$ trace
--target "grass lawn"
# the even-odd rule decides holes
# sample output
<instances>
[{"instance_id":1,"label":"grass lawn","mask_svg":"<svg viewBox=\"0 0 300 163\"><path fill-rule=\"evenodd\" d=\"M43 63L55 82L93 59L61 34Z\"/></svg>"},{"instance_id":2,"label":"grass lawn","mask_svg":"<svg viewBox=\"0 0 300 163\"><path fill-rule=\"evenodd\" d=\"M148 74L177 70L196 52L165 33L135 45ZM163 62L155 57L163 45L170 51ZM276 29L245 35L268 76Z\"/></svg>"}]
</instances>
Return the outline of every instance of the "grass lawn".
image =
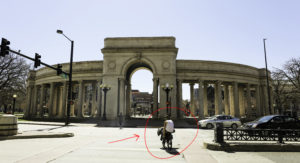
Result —
<instances>
[{"instance_id":1,"label":"grass lawn","mask_svg":"<svg viewBox=\"0 0 300 163\"><path fill-rule=\"evenodd\" d=\"M15 114L14 114L18 119L18 121L30 121L28 120L23 119L23 115L25 115L23 113L15 112ZM5 115L3 112L0 112L0 116L3 115ZM11 115L12 114L8 114L6 115Z\"/></svg>"}]
</instances>

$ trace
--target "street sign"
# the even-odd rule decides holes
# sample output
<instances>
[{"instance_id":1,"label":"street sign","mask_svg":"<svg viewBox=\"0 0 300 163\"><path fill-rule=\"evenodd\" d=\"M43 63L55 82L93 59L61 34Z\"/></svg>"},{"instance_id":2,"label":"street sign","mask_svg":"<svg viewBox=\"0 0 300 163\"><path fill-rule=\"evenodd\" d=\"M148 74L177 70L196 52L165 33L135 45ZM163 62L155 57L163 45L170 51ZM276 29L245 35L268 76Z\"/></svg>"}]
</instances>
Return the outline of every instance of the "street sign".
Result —
<instances>
[{"instance_id":1,"label":"street sign","mask_svg":"<svg viewBox=\"0 0 300 163\"><path fill-rule=\"evenodd\" d=\"M64 79L68 79L69 77L67 74L63 73L61 73L60 76L61 77Z\"/></svg>"}]
</instances>

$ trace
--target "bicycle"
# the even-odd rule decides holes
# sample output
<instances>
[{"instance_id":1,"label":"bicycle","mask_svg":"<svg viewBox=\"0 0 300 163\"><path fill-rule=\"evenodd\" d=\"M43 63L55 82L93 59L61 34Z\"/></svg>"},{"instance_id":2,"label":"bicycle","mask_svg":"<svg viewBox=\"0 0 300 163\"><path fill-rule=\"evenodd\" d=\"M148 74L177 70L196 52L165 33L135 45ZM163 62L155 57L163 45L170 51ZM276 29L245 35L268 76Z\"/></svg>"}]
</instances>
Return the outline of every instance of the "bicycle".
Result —
<instances>
[{"instance_id":1,"label":"bicycle","mask_svg":"<svg viewBox=\"0 0 300 163\"><path fill-rule=\"evenodd\" d=\"M165 138L163 138L162 143L164 150L166 147L165 143L166 144L167 142L167 147L168 149L172 149L172 143L173 135L171 133L167 132L165 136Z\"/></svg>"},{"instance_id":2,"label":"bicycle","mask_svg":"<svg viewBox=\"0 0 300 163\"><path fill-rule=\"evenodd\" d=\"M165 138L162 138L162 135L161 138L162 144L164 149L166 149L166 145L165 145L167 142L167 147L168 149L172 149L172 141L173 137L172 133L168 132L167 131ZM161 127L162 128L158 128L157 134L158 136L163 134L163 128ZM175 133L175 130L174 131Z\"/></svg>"}]
</instances>

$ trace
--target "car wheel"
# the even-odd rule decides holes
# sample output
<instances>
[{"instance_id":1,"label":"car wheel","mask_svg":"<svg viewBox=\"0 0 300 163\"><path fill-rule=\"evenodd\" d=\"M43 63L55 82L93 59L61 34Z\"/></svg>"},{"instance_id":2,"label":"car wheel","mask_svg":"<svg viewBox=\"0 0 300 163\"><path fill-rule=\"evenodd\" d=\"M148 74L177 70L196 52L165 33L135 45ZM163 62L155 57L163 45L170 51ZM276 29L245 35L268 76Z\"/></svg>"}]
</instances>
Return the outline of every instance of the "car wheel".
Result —
<instances>
[{"instance_id":1,"label":"car wheel","mask_svg":"<svg viewBox=\"0 0 300 163\"><path fill-rule=\"evenodd\" d=\"M234 123L234 124L231 125L232 130L233 129L237 129L238 127L238 125Z\"/></svg>"},{"instance_id":2,"label":"car wheel","mask_svg":"<svg viewBox=\"0 0 300 163\"><path fill-rule=\"evenodd\" d=\"M214 127L213 124L209 123L205 126L209 129L212 129Z\"/></svg>"}]
</instances>

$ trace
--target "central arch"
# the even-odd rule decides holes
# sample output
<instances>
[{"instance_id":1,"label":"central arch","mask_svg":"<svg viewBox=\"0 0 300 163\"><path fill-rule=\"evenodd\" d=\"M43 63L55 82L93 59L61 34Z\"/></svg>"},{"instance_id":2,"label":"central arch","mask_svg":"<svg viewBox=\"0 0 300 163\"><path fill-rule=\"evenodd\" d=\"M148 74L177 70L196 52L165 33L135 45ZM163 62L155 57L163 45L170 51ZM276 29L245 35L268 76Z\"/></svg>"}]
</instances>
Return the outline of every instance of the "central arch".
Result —
<instances>
[{"instance_id":1,"label":"central arch","mask_svg":"<svg viewBox=\"0 0 300 163\"><path fill-rule=\"evenodd\" d=\"M135 72L139 70L140 69L146 69L152 72L153 74L153 69L148 64L144 62L138 62L131 64L130 68L129 66L126 72L126 76L125 77L126 81L130 81L131 77L134 73Z\"/></svg>"},{"instance_id":2,"label":"central arch","mask_svg":"<svg viewBox=\"0 0 300 163\"><path fill-rule=\"evenodd\" d=\"M127 118L144 118L148 117L151 112L153 112L153 90L152 88L152 92L140 92L140 90L133 90L132 83L132 77L137 71L142 70L147 70L151 72L152 73L152 77L154 76L152 68L147 63L143 62L137 62L132 64L132 65L128 67L125 78L125 87L126 97L126 102ZM151 78L153 84L153 77L152 79Z\"/></svg>"},{"instance_id":3,"label":"central arch","mask_svg":"<svg viewBox=\"0 0 300 163\"><path fill-rule=\"evenodd\" d=\"M176 58L178 50L175 46L175 37L153 37L149 38L143 37L138 38L109 38L105 39L105 47L101 50L103 54L103 74L102 83L109 86L111 88L107 94L106 107L102 109L107 110L105 115L107 119L116 119L120 116L130 118L130 104L131 78L132 74L140 69L146 69L153 73L153 89L152 93L153 99L153 110L157 110L159 108L166 107L167 96L160 86L161 85L169 84L174 86L173 90L169 95L169 100L172 101L171 106L176 107L176 93ZM158 117L162 117L165 115L164 110L157 112L158 114L153 116L154 118ZM164 102L158 104L158 97L160 97L159 99ZM172 113L172 117L176 117L176 113Z\"/></svg>"}]
</instances>

